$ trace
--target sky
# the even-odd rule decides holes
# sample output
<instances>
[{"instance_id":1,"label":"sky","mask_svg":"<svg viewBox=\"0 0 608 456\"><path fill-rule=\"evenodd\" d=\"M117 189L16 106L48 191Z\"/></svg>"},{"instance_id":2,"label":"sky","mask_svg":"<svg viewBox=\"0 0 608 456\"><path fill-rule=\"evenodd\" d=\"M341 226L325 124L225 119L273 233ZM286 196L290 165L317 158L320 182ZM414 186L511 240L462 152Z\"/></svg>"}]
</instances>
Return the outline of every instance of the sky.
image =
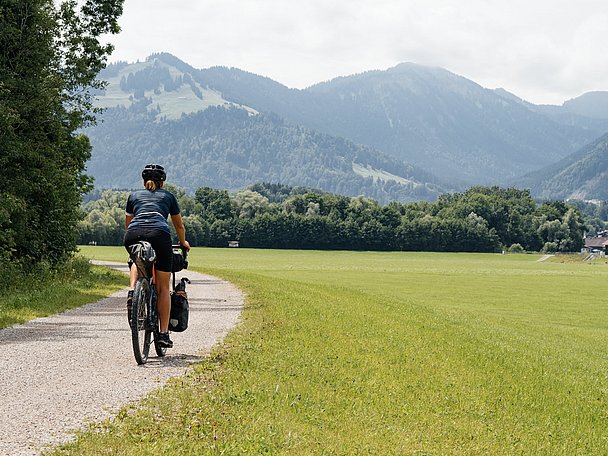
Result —
<instances>
[{"instance_id":1,"label":"sky","mask_svg":"<svg viewBox=\"0 0 608 456\"><path fill-rule=\"evenodd\" d=\"M125 0L124 13L120 20L122 32L108 40L116 46L110 61L123 60L131 62L144 59L153 52L169 52L196 68L206 68L217 65L237 68L271 78L289 87L302 88L334 78L376 69L383 70L405 62L444 68L470 79L487 88L503 88L535 104L558 104L589 91L608 89L608 1L602 0L270 0Z\"/></svg>"}]
</instances>

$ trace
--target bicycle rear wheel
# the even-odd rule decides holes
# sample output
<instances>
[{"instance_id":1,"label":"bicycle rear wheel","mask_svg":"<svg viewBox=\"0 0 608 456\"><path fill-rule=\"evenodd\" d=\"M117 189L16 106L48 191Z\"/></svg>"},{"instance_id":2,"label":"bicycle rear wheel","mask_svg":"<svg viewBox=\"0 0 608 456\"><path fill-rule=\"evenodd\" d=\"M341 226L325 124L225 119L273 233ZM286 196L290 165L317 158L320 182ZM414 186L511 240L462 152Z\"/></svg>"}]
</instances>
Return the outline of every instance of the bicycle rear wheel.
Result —
<instances>
[{"instance_id":1,"label":"bicycle rear wheel","mask_svg":"<svg viewBox=\"0 0 608 456\"><path fill-rule=\"evenodd\" d=\"M151 342L152 330L149 326L148 305L147 305L151 293L149 281L145 278L139 278L136 283L135 289L133 295L131 322L132 343L135 359L139 365L147 363Z\"/></svg>"}]
</instances>

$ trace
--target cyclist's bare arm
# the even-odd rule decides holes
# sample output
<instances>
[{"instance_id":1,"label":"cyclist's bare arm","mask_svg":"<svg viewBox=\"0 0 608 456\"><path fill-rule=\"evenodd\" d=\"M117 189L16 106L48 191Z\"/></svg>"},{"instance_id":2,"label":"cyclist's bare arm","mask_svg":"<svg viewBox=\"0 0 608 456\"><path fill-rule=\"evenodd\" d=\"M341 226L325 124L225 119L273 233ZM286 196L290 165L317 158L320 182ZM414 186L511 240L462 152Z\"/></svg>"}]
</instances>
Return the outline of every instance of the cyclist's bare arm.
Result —
<instances>
[{"instance_id":1,"label":"cyclist's bare arm","mask_svg":"<svg viewBox=\"0 0 608 456\"><path fill-rule=\"evenodd\" d=\"M171 215L171 219L174 227L178 236L179 244L186 248L187 251L191 250L188 242L185 237L185 229L181 215L180 213L175 215Z\"/></svg>"},{"instance_id":2,"label":"cyclist's bare arm","mask_svg":"<svg viewBox=\"0 0 608 456\"><path fill-rule=\"evenodd\" d=\"M127 230L130 223L134 217L134 215L132 214L126 214L125 219L125 227Z\"/></svg>"}]
</instances>

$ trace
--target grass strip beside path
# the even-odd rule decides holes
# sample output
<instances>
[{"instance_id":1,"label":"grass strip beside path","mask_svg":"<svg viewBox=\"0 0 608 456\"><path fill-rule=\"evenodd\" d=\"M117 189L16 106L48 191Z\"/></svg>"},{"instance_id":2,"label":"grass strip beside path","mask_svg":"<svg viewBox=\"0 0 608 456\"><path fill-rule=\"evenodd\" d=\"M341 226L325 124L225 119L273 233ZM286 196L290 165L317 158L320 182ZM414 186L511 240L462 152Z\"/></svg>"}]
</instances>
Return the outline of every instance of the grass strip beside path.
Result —
<instances>
[{"instance_id":1,"label":"grass strip beside path","mask_svg":"<svg viewBox=\"0 0 608 456\"><path fill-rule=\"evenodd\" d=\"M128 280L125 275L102 267L90 266L82 263L87 260L78 259L68 263L67 267L76 266L71 270L25 277L19 276L14 287L0 294L0 329L14 325L24 323L30 320L59 313L63 311L97 301L128 285Z\"/></svg>"},{"instance_id":2,"label":"grass strip beside path","mask_svg":"<svg viewBox=\"0 0 608 456\"><path fill-rule=\"evenodd\" d=\"M241 326L228 335L225 344L187 376L156 392L140 406L123 410L113 422L104 423L61 450L59 454L98 454L102 448L109 454L215 454L606 454L608 450L608 404L606 347L608 322L603 285L608 277L606 264L537 262L538 256L399 253L317 252L192 249L190 266L230 280L245 291L248 299Z\"/></svg>"}]
</instances>

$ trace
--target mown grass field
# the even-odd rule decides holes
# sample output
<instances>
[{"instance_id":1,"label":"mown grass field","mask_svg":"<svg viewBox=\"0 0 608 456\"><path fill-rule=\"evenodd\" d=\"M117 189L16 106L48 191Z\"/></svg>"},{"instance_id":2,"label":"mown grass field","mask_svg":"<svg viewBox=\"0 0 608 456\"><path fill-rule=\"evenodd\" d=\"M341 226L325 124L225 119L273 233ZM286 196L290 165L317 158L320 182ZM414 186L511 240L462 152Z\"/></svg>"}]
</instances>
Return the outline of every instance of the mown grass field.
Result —
<instances>
[{"instance_id":1,"label":"mown grass field","mask_svg":"<svg viewBox=\"0 0 608 456\"><path fill-rule=\"evenodd\" d=\"M141 408L124 409L114 421L97 427L60 451L64 454L157 454L507 454L608 454L608 297L608 265L601 260L592 264L554 259L538 263L539 255L512 255L280 251L233 249L192 249L190 267L228 279L246 291L247 305L240 325L211 357L183 379L176 380L150 397ZM84 254L99 259L125 260L124 249L84 248Z\"/></svg>"}]
</instances>

